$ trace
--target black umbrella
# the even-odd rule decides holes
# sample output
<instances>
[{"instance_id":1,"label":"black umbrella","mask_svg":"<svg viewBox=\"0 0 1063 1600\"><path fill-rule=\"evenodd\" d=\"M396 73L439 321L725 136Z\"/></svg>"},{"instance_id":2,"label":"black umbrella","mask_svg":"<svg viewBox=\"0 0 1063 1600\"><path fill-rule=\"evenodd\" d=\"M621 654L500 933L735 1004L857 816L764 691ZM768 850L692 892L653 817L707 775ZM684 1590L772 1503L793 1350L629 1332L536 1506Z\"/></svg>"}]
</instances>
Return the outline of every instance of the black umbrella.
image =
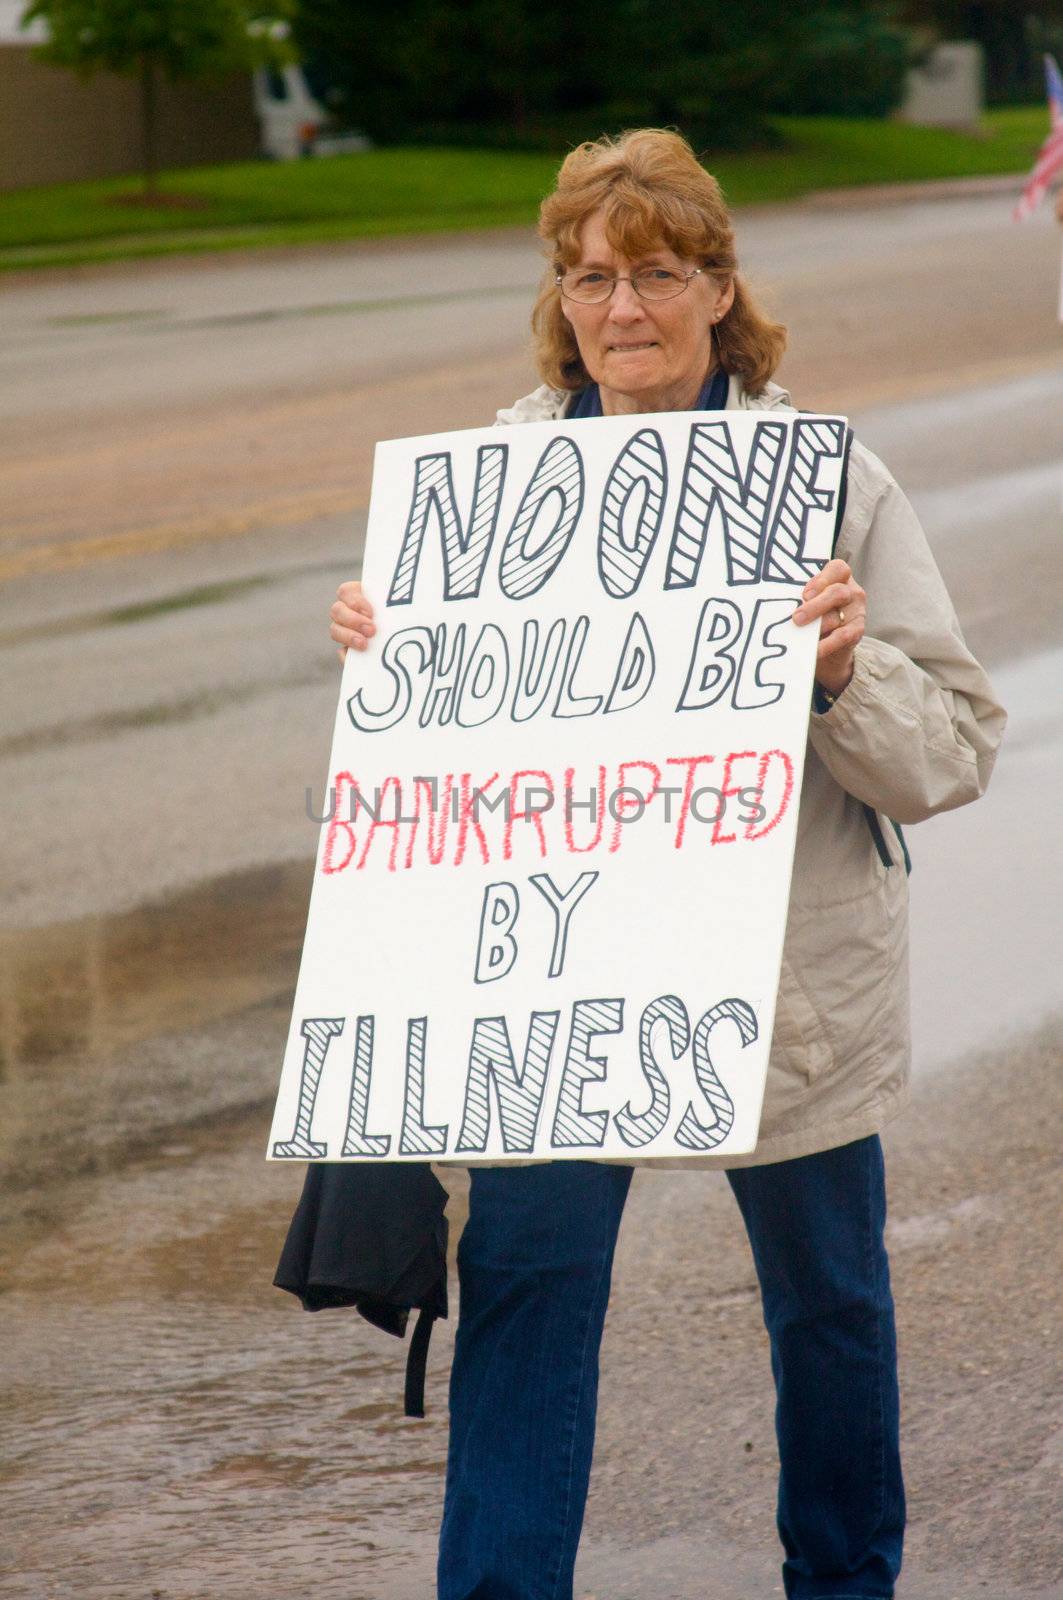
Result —
<instances>
[{"instance_id":1,"label":"black umbrella","mask_svg":"<svg viewBox=\"0 0 1063 1600\"><path fill-rule=\"evenodd\" d=\"M352 1304L365 1319L385 1331L404 1338L411 1308L421 1311L409 1346L405 1387L405 1415L423 1417L426 1358L434 1319L447 1316L447 1223L444 1212L448 1194L426 1163L358 1163L311 1163L281 1254L273 1284L296 1295L308 1311Z\"/></svg>"}]
</instances>

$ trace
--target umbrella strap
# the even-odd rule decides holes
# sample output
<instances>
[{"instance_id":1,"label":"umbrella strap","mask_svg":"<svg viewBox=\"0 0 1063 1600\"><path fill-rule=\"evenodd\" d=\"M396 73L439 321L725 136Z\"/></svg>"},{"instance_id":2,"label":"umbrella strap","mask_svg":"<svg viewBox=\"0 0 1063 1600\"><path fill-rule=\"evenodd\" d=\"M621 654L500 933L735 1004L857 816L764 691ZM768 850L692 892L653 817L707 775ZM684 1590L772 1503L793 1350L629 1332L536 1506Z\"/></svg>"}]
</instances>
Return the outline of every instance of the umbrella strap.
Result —
<instances>
[{"instance_id":1,"label":"umbrella strap","mask_svg":"<svg viewBox=\"0 0 1063 1600\"><path fill-rule=\"evenodd\" d=\"M433 1326L437 1313L433 1308L426 1306L421 1309L410 1343L407 1362L405 1382L404 1411L406 1416L422 1418L426 1415L424 1401L427 1355Z\"/></svg>"}]
</instances>

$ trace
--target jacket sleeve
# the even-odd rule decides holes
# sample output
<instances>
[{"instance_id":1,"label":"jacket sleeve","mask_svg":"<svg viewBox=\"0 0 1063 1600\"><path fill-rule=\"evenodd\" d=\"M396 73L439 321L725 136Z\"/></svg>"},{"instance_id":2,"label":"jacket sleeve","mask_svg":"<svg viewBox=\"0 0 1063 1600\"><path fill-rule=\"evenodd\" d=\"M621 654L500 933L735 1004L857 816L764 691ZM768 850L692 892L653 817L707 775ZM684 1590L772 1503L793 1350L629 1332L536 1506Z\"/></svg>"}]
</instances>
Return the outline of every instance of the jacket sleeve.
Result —
<instances>
[{"instance_id":1,"label":"jacket sleeve","mask_svg":"<svg viewBox=\"0 0 1063 1600\"><path fill-rule=\"evenodd\" d=\"M511 406L498 410L495 419L496 425L503 425L545 420L556 420L564 415L565 408L572 395L552 388L544 383L531 393L519 399Z\"/></svg>"},{"instance_id":2,"label":"jacket sleeve","mask_svg":"<svg viewBox=\"0 0 1063 1600\"><path fill-rule=\"evenodd\" d=\"M1006 719L986 675L965 644L955 613L915 512L894 480L874 455L854 443L849 470L849 498L837 549L867 593L867 632L855 651L853 679L827 711L810 715L810 740L817 754L838 783L854 797L902 823L912 823L979 798L987 786Z\"/></svg>"}]
</instances>

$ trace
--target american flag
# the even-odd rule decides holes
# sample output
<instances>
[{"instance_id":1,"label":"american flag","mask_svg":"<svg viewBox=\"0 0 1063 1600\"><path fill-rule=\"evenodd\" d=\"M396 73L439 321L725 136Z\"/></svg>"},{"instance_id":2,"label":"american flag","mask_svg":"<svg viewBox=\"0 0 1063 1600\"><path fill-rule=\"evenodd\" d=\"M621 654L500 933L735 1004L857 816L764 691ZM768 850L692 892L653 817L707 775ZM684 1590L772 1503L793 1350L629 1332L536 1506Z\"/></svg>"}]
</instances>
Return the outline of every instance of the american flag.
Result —
<instances>
[{"instance_id":1,"label":"american flag","mask_svg":"<svg viewBox=\"0 0 1063 1600\"><path fill-rule=\"evenodd\" d=\"M1051 132L1042 147L1013 214L1015 221L1024 220L1035 210L1044 197L1051 182L1063 169L1063 77L1052 55L1045 55L1045 65L1051 124Z\"/></svg>"}]
</instances>

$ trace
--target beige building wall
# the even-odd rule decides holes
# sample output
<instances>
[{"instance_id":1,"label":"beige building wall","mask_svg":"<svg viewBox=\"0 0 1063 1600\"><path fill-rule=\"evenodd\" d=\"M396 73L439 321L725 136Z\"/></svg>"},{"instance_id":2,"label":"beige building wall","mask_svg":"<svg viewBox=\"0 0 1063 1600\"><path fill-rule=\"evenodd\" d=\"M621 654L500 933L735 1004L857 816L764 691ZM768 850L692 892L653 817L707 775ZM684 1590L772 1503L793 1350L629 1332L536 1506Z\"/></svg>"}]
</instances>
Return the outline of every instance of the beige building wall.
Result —
<instances>
[{"instance_id":1,"label":"beige building wall","mask_svg":"<svg viewBox=\"0 0 1063 1600\"><path fill-rule=\"evenodd\" d=\"M88 79L38 60L24 44L0 44L0 190L138 172L140 160L138 88L134 79L101 72ZM161 83L159 93L159 153L162 168L250 158L258 153L259 137L250 73L230 75L203 85Z\"/></svg>"}]
</instances>

